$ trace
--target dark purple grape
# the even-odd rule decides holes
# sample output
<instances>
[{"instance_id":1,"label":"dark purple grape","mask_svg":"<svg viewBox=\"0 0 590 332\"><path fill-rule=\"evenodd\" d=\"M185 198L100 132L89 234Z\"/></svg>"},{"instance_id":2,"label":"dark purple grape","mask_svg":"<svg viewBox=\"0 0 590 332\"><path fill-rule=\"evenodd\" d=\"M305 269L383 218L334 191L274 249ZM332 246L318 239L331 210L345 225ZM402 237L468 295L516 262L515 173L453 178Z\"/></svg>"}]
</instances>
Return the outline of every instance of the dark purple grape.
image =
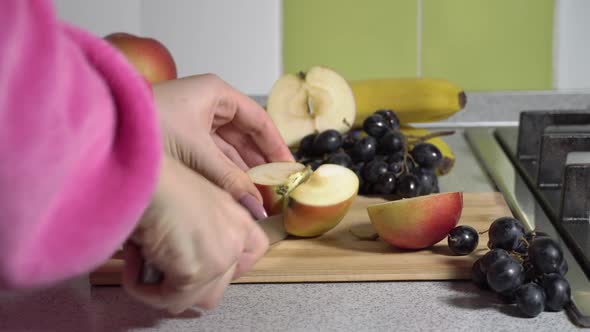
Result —
<instances>
[{"instance_id":1,"label":"dark purple grape","mask_svg":"<svg viewBox=\"0 0 590 332\"><path fill-rule=\"evenodd\" d=\"M400 122L398 117L397 116L394 111L387 109L383 109L385 110L378 110L374 113L381 115L386 121L389 128L397 130L400 126Z\"/></svg>"},{"instance_id":2,"label":"dark purple grape","mask_svg":"<svg viewBox=\"0 0 590 332\"><path fill-rule=\"evenodd\" d=\"M562 251L558 243L549 237L541 237L535 239L530 245L528 252L529 258L537 274L541 274L558 273L561 265L564 259Z\"/></svg>"},{"instance_id":3,"label":"dark purple grape","mask_svg":"<svg viewBox=\"0 0 590 332\"><path fill-rule=\"evenodd\" d=\"M373 194L372 189L372 184L365 181L364 181L362 185L359 186L359 194L362 195L369 195Z\"/></svg>"},{"instance_id":4,"label":"dark purple grape","mask_svg":"<svg viewBox=\"0 0 590 332\"><path fill-rule=\"evenodd\" d=\"M442 159L442 154L438 148L432 144L428 143L420 143L415 146L410 153L418 165L427 168L436 168L439 164Z\"/></svg>"},{"instance_id":5,"label":"dark purple grape","mask_svg":"<svg viewBox=\"0 0 590 332\"><path fill-rule=\"evenodd\" d=\"M571 296L571 291L570 286L568 281L560 275L555 273L554 273L543 276L541 283L546 296L545 302L545 306L548 311L553 311L557 312L562 310L564 306L570 302Z\"/></svg>"},{"instance_id":6,"label":"dark purple grape","mask_svg":"<svg viewBox=\"0 0 590 332\"><path fill-rule=\"evenodd\" d=\"M487 277L487 281L491 289L498 293L507 292L517 289L524 281L524 269L522 265L511 257L504 259L500 259L490 266L488 267L486 275Z\"/></svg>"},{"instance_id":7,"label":"dark purple grape","mask_svg":"<svg viewBox=\"0 0 590 332\"><path fill-rule=\"evenodd\" d=\"M391 163L400 162L402 162L404 158L404 156L403 152L397 152L399 153L394 153L389 155L387 161Z\"/></svg>"},{"instance_id":8,"label":"dark purple grape","mask_svg":"<svg viewBox=\"0 0 590 332\"><path fill-rule=\"evenodd\" d=\"M411 174L405 174L400 176L396 185L395 194L401 198L410 198L419 196L421 190L420 183L418 179L415 175Z\"/></svg>"},{"instance_id":9,"label":"dark purple grape","mask_svg":"<svg viewBox=\"0 0 590 332\"><path fill-rule=\"evenodd\" d=\"M298 161L302 159L303 156L298 152L300 151L291 151L292 157L293 155L294 160Z\"/></svg>"},{"instance_id":10,"label":"dark purple grape","mask_svg":"<svg viewBox=\"0 0 590 332\"><path fill-rule=\"evenodd\" d=\"M472 280L479 288L484 289L488 289L489 287L487 283L486 274L482 271L481 267L482 263L482 259L481 258L475 261L475 262L472 266L472 271L471 278Z\"/></svg>"},{"instance_id":11,"label":"dark purple grape","mask_svg":"<svg viewBox=\"0 0 590 332\"><path fill-rule=\"evenodd\" d=\"M524 237L524 228L520 221L510 217L502 217L495 220L491 225L489 229L489 243L492 248L501 248L510 251L515 250L518 246L520 239Z\"/></svg>"},{"instance_id":12,"label":"dark purple grape","mask_svg":"<svg viewBox=\"0 0 590 332\"><path fill-rule=\"evenodd\" d=\"M513 250L516 252L520 254L526 254L528 250L528 247L527 242L526 242L521 239L519 239L517 247Z\"/></svg>"},{"instance_id":13,"label":"dark purple grape","mask_svg":"<svg viewBox=\"0 0 590 332\"><path fill-rule=\"evenodd\" d=\"M440 193L440 189L439 186L438 181L437 179L431 193Z\"/></svg>"},{"instance_id":14,"label":"dark purple grape","mask_svg":"<svg viewBox=\"0 0 590 332\"><path fill-rule=\"evenodd\" d=\"M371 161L375 156L377 148L377 142L375 138L370 136L367 136L358 141L353 147L350 153L353 160L358 161Z\"/></svg>"},{"instance_id":15,"label":"dark purple grape","mask_svg":"<svg viewBox=\"0 0 590 332\"><path fill-rule=\"evenodd\" d=\"M562 261L562 263L558 269L558 274L562 275L560 276L565 276L567 274L568 270L568 264L566 259L564 258Z\"/></svg>"},{"instance_id":16,"label":"dark purple grape","mask_svg":"<svg viewBox=\"0 0 590 332\"><path fill-rule=\"evenodd\" d=\"M395 174L399 174L403 169L403 164L400 162L392 162L394 163L389 163L388 168L389 171Z\"/></svg>"},{"instance_id":17,"label":"dark purple grape","mask_svg":"<svg viewBox=\"0 0 590 332\"><path fill-rule=\"evenodd\" d=\"M385 153L390 154L398 153L404 149L404 136L401 132L397 131L389 131L379 139L379 150Z\"/></svg>"},{"instance_id":18,"label":"dark purple grape","mask_svg":"<svg viewBox=\"0 0 590 332\"><path fill-rule=\"evenodd\" d=\"M499 295L500 300L506 304L515 304L516 302L516 292L514 289L513 291L509 291L497 294Z\"/></svg>"},{"instance_id":19,"label":"dark purple grape","mask_svg":"<svg viewBox=\"0 0 590 332\"><path fill-rule=\"evenodd\" d=\"M352 165L352 161L349 155L342 151L341 151L334 153L329 156L325 163L330 164L335 164L343 166L348 168Z\"/></svg>"},{"instance_id":20,"label":"dark purple grape","mask_svg":"<svg viewBox=\"0 0 590 332\"><path fill-rule=\"evenodd\" d=\"M434 189L437 179L436 175L434 170L429 169L420 167L413 170L413 174L415 174L420 182L421 190L420 195L427 195L432 193Z\"/></svg>"},{"instance_id":21,"label":"dark purple grape","mask_svg":"<svg viewBox=\"0 0 590 332\"><path fill-rule=\"evenodd\" d=\"M521 313L528 317L535 317L544 311L545 305L545 294L542 287L534 283L528 283L518 288L515 293L516 297L516 303Z\"/></svg>"},{"instance_id":22,"label":"dark purple grape","mask_svg":"<svg viewBox=\"0 0 590 332\"><path fill-rule=\"evenodd\" d=\"M490 266L492 266L492 265L500 260L510 258L510 256L508 252L502 249L493 249L489 251L481 258L482 262L482 266L481 267L483 272L486 273Z\"/></svg>"},{"instance_id":23,"label":"dark purple grape","mask_svg":"<svg viewBox=\"0 0 590 332\"><path fill-rule=\"evenodd\" d=\"M366 133L372 137L379 138L385 134L389 129L386 120L381 115L377 114L373 114L365 119L363 123L363 128Z\"/></svg>"},{"instance_id":24,"label":"dark purple grape","mask_svg":"<svg viewBox=\"0 0 590 332\"><path fill-rule=\"evenodd\" d=\"M356 142L360 140L362 138L361 135L361 131L359 130L353 130L346 133L343 137L342 148L346 150L348 150L352 148Z\"/></svg>"},{"instance_id":25,"label":"dark purple grape","mask_svg":"<svg viewBox=\"0 0 590 332\"><path fill-rule=\"evenodd\" d=\"M324 160L318 159L310 159L309 161L305 163L306 166L310 166L314 171L320 166L322 165L323 161Z\"/></svg>"},{"instance_id":26,"label":"dark purple grape","mask_svg":"<svg viewBox=\"0 0 590 332\"><path fill-rule=\"evenodd\" d=\"M394 173L388 172L387 173L380 175L377 181L373 186L373 193L380 195L389 195L394 191L396 183L396 177Z\"/></svg>"},{"instance_id":27,"label":"dark purple grape","mask_svg":"<svg viewBox=\"0 0 590 332\"><path fill-rule=\"evenodd\" d=\"M314 151L313 150L313 143L317 135L316 133L312 133L307 135L301 139L299 146L298 152L301 158L302 157L307 157L315 155Z\"/></svg>"},{"instance_id":28,"label":"dark purple grape","mask_svg":"<svg viewBox=\"0 0 590 332\"><path fill-rule=\"evenodd\" d=\"M465 225L461 225L454 228L450 231L447 237L448 247L457 255L467 255L474 251L478 244L479 238L479 234L473 227Z\"/></svg>"},{"instance_id":29,"label":"dark purple grape","mask_svg":"<svg viewBox=\"0 0 590 332\"><path fill-rule=\"evenodd\" d=\"M364 178L367 182L372 183L376 183L381 175L387 173L388 169L388 165L386 162L378 160L373 160L365 165L362 172Z\"/></svg>"},{"instance_id":30,"label":"dark purple grape","mask_svg":"<svg viewBox=\"0 0 590 332\"><path fill-rule=\"evenodd\" d=\"M312 146L313 150L316 154L320 155L328 153L332 153L338 150L342 145L342 137L340 133L336 130L331 129L322 132L317 135L314 140Z\"/></svg>"}]
</instances>

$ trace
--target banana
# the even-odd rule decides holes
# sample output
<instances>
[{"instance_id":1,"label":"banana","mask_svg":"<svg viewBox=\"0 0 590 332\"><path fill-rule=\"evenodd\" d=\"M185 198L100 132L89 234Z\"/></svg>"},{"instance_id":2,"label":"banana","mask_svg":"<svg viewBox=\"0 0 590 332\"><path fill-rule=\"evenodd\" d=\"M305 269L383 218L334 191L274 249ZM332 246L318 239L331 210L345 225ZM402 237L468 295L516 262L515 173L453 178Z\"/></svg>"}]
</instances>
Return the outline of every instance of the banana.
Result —
<instances>
[{"instance_id":1,"label":"banana","mask_svg":"<svg viewBox=\"0 0 590 332\"><path fill-rule=\"evenodd\" d=\"M365 119L379 109L392 109L398 116L401 123L432 122L445 119L456 113L465 107L467 100L464 91L456 85L446 80L427 78L391 78L387 79L376 79L349 81L356 103L355 127L360 127Z\"/></svg>"},{"instance_id":2,"label":"banana","mask_svg":"<svg viewBox=\"0 0 590 332\"><path fill-rule=\"evenodd\" d=\"M439 149L443 157L442 161L440 165L437 170L437 175L444 175L450 172L454 165L455 160L455 156L452 150L441 137L435 137L424 141L435 145ZM431 132L425 129L412 127L404 124L401 128L401 132L407 137L416 136L420 136L420 137L432 134Z\"/></svg>"}]
</instances>

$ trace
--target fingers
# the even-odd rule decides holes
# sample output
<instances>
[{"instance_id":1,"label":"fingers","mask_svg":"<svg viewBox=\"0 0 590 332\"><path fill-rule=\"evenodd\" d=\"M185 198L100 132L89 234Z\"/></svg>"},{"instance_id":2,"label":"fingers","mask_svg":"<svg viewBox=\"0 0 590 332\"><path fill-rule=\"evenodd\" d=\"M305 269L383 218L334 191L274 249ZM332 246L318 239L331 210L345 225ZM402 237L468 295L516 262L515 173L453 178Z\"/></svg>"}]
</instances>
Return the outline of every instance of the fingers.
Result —
<instances>
[{"instance_id":1,"label":"fingers","mask_svg":"<svg viewBox=\"0 0 590 332\"><path fill-rule=\"evenodd\" d=\"M245 136L231 123L218 129L217 134L227 143L235 149L233 150L239 151L239 154L248 167L252 167L269 162L259 148L249 136Z\"/></svg>"},{"instance_id":2,"label":"fingers","mask_svg":"<svg viewBox=\"0 0 590 332\"><path fill-rule=\"evenodd\" d=\"M232 123L239 131L251 138L267 161L294 161L293 157L275 125L273 124L272 120L268 114L258 103L234 89L228 86L230 97L236 102L237 108Z\"/></svg>"},{"instance_id":3,"label":"fingers","mask_svg":"<svg viewBox=\"0 0 590 332\"><path fill-rule=\"evenodd\" d=\"M269 239L261 228L257 224L253 224L247 240L246 240L244 249L237 263L237 267L232 279L240 278L241 276L252 269L255 264L267 251L269 247Z\"/></svg>"},{"instance_id":4,"label":"fingers","mask_svg":"<svg viewBox=\"0 0 590 332\"><path fill-rule=\"evenodd\" d=\"M236 149L217 134L213 133L212 137L215 143L222 152L237 166L244 171L248 170L249 166L242 157L240 153Z\"/></svg>"}]
</instances>

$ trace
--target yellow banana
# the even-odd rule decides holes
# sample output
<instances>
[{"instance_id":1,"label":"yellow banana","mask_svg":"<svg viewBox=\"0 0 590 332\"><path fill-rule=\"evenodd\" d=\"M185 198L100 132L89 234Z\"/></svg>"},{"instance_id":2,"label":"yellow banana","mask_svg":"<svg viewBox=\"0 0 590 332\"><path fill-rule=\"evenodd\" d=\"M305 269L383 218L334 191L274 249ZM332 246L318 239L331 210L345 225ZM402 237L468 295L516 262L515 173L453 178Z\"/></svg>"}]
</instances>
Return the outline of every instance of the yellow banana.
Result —
<instances>
[{"instance_id":1,"label":"yellow banana","mask_svg":"<svg viewBox=\"0 0 590 332\"><path fill-rule=\"evenodd\" d=\"M379 109L392 109L398 116L401 123L432 122L445 119L463 109L466 103L466 95L460 87L446 80L427 78L392 78L388 79L378 79L349 81L356 103L355 127L360 127L365 119Z\"/></svg>"},{"instance_id":2,"label":"yellow banana","mask_svg":"<svg viewBox=\"0 0 590 332\"><path fill-rule=\"evenodd\" d=\"M424 141L435 145L439 149L443 157L443 159L440 165L437 170L437 175L442 175L446 174L450 172L454 165L455 160L455 156L450 146L446 144L442 137L435 137ZM421 128L417 128L405 125L401 126L401 132L405 135L411 139L412 136L418 136L422 137L431 134L431 132L425 129Z\"/></svg>"}]
</instances>

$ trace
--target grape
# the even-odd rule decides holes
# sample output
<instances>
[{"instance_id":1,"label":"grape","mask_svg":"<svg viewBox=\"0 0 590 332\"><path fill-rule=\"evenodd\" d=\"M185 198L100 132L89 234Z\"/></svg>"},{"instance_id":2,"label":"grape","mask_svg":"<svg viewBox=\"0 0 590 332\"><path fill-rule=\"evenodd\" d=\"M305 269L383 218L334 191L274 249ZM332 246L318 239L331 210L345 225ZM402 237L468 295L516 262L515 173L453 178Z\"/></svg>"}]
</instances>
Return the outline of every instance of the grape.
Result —
<instances>
[{"instance_id":1,"label":"grape","mask_svg":"<svg viewBox=\"0 0 590 332\"><path fill-rule=\"evenodd\" d=\"M516 302L516 291L514 290L501 293L498 294L500 300L507 304L515 304Z\"/></svg>"},{"instance_id":2,"label":"grape","mask_svg":"<svg viewBox=\"0 0 590 332\"><path fill-rule=\"evenodd\" d=\"M428 143L420 143L415 146L410 153L411 155L418 165L428 168L436 168L439 164L442 159L442 154L438 148L432 144Z\"/></svg>"},{"instance_id":3,"label":"grape","mask_svg":"<svg viewBox=\"0 0 590 332\"><path fill-rule=\"evenodd\" d=\"M368 195L372 194L372 184L368 182L364 181L362 185L359 188L359 194L362 195Z\"/></svg>"},{"instance_id":4,"label":"grape","mask_svg":"<svg viewBox=\"0 0 590 332\"><path fill-rule=\"evenodd\" d=\"M331 153L337 151L342 145L342 137L337 130L330 129L322 132L317 135L313 141L312 148L315 153L319 155L327 153Z\"/></svg>"},{"instance_id":5,"label":"grape","mask_svg":"<svg viewBox=\"0 0 590 332\"><path fill-rule=\"evenodd\" d=\"M316 133L312 133L307 135L301 139L298 152L300 156L300 157L309 156L313 156L314 154L313 147L313 143L317 135Z\"/></svg>"},{"instance_id":6,"label":"grape","mask_svg":"<svg viewBox=\"0 0 590 332\"><path fill-rule=\"evenodd\" d=\"M363 128L366 133L371 136L378 138L384 135L389 129L386 120L379 114L373 114L365 119L363 123Z\"/></svg>"},{"instance_id":7,"label":"grape","mask_svg":"<svg viewBox=\"0 0 590 332\"><path fill-rule=\"evenodd\" d=\"M517 288L524 282L524 270L522 265L511 257L504 259L500 259L490 266L488 267L486 275L489 286L497 293L508 292Z\"/></svg>"},{"instance_id":8,"label":"grape","mask_svg":"<svg viewBox=\"0 0 590 332\"><path fill-rule=\"evenodd\" d=\"M420 183L421 190L420 195L427 195L433 192L435 185L437 181L435 171L431 169L419 167L413 170L413 172L417 177Z\"/></svg>"},{"instance_id":9,"label":"grape","mask_svg":"<svg viewBox=\"0 0 590 332\"><path fill-rule=\"evenodd\" d=\"M541 237L535 239L531 244L528 251L529 258L537 274L546 274L559 272L561 264L564 259L563 254L559 245L559 244L549 237Z\"/></svg>"},{"instance_id":10,"label":"grape","mask_svg":"<svg viewBox=\"0 0 590 332\"><path fill-rule=\"evenodd\" d=\"M393 163L398 162L402 162L404 158L404 156L403 151L401 152L390 154L387 160L388 162Z\"/></svg>"},{"instance_id":11,"label":"grape","mask_svg":"<svg viewBox=\"0 0 590 332\"><path fill-rule=\"evenodd\" d=\"M377 142L375 138L370 136L367 136L358 141L353 147L351 151L351 157L356 161L368 161L372 160L375 156L377 148Z\"/></svg>"},{"instance_id":12,"label":"grape","mask_svg":"<svg viewBox=\"0 0 590 332\"><path fill-rule=\"evenodd\" d=\"M325 163L331 164L335 164L343 166L348 168L352 165L352 161L349 155L344 152L340 151L340 152L333 153L333 154L329 156Z\"/></svg>"},{"instance_id":13,"label":"grape","mask_svg":"<svg viewBox=\"0 0 590 332\"><path fill-rule=\"evenodd\" d=\"M503 259L510 258L509 253L506 251L502 249L493 249L489 251L482 257L482 265L481 267L483 272L486 273L490 266L491 266L498 261Z\"/></svg>"},{"instance_id":14,"label":"grape","mask_svg":"<svg viewBox=\"0 0 590 332\"><path fill-rule=\"evenodd\" d=\"M394 163L389 163L388 168L389 171L395 174L399 174L403 169L403 164L400 162L392 162Z\"/></svg>"},{"instance_id":15,"label":"grape","mask_svg":"<svg viewBox=\"0 0 590 332\"><path fill-rule=\"evenodd\" d=\"M397 153L404 150L404 136L401 132L395 131L389 131L379 139L379 149L384 152L390 154Z\"/></svg>"},{"instance_id":16,"label":"grape","mask_svg":"<svg viewBox=\"0 0 590 332\"><path fill-rule=\"evenodd\" d=\"M304 165L309 166L315 171L318 167L322 165L323 161L324 160L318 159L311 159Z\"/></svg>"},{"instance_id":17,"label":"grape","mask_svg":"<svg viewBox=\"0 0 590 332\"><path fill-rule=\"evenodd\" d=\"M482 260L480 257L472 266L472 280L479 288L483 289L487 289L488 287L486 276L486 274L482 271L481 266L482 268Z\"/></svg>"},{"instance_id":18,"label":"grape","mask_svg":"<svg viewBox=\"0 0 590 332\"><path fill-rule=\"evenodd\" d=\"M411 174L404 174L398 179L398 183L396 184L396 188L395 192L399 197L404 198L408 198L417 197L420 193L421 187L420 189L420 184L418 179L415 175Z\"/></svg>"},{"instance_id":19,"label":"grape","mask_svg":"<svg viewBox=\"0 0 590 332\"><path fill-rule=\"evenodd\" d=\"M370 183L376 183L381 175L387 173L388 169L388 165L386 162L378 160L373 160L365 165L363 169L362 174L365 180Z\"/></svg>"},{"instance_id":20,"label":"grape","mask_svg":"<svg viewBox=\"0 0 590 332\"><path fill-rule=\"evenodd\" d=\"M560 265L558 269L558 274L562 275L560 276L565 276L567 274L568 270L568 264L566 259L563 259L561 264Z\"/></svg>"},{"instance_id":21,"label":"grape","mask_svg":"<svg viewBox=\"0 0 590 332\"><path fill-rule=\"evenodd\" d=\"M385 119L387 124L389 128L396 130L400 128L400 123L399 119L395 113L391 110L379 110L374 113L380 115Z\"/></svg>"},{"instance_id":22,"label":"grape","mask_svg":"<svg viewBox=\"0 0 590 332\"><path fill-rule=\"evenodd\" d=\"M466 225L462 225L454 228L450 231L447 240L449 248L457 255L467 255L475 250L478 244L479 239L479 235L476 230L472 227Z\"/></svg>"},{"instance_id":23,"label":"grape","mask_svg":"<svg viewBox=\"0 0 590 332\"><path fill-rule=\"evenodd\" d=\"M438 180L435 178L436 181L435 182L434 188L432 189L431 193L440 193L440 189L438 184Z\"/></svg>"},{"instance_id":24,"label":"grape","mask_svg":"<svg viewBox=\"0 0 590 332\"><path fill-rule=\"evenodd\" d=\"M534 283L528 283L518 288L516 292L516 300L517 306L522 313L527 316L532 318L538 316L544 310L545 304L545 294L542 287Z\"/></svg>"},{"instance_id":25,"label":"grape","mask_svg":"<svg viewBox=\"0 0 590 332\"><path fill-rule=\"evenodd\" d=\"M569 303L571 296L571 290L568 281L558 274L554 273L543 276L541 283L543 288L546 296L545 303L546 308L550 311L561 311L565 305Z\"/></svg>"},{"instance_id":26,"label":"grape","mask_svg":"<svg viewBox=\"0 0 590 332\"><path fill-rule=\"evenodd\" d=\"M416 163L412 162L409 158L407 161L406 159L406 165L408 169L408 172L413 173L416 168L419 168L414 164Z\"/></svg>"},{"instance_id":27,"label":"grape","mask_svg":"<svg viewBox=\"0 0 590 332\"><path fill-rule=\"evenodd\" d=\"M352 148L356 143L358 141L361 139L361 131L359 130L355 130L353 131L349 131L343 138L342 147L343 149L348 150Z\"/></svg>"},{"instance_id":28,"label":"grape","mask_svg":"<svg viewBox=\"0 0 590 332\"><path fill-rule=\"evenodd\" d=\"M490 246L493 248L501 248L510 251L516 249L521 238L524 237L524 226L517 220L510 217L502 217L495 220L490 226L489 231Z\"/></svg>"},{"instance_id":29,"label":"grape","mask_svg":"<svg viewBox=\"0 0 590 332\"><path fill-rule=\"evenodd\" d=\"M380 175L377 181L373 186L373 193L383 195L387 195L392 193L395 187L396 181L396 177L394 173L390 172L385 173Z\"/></svg>"}]
</instances>

